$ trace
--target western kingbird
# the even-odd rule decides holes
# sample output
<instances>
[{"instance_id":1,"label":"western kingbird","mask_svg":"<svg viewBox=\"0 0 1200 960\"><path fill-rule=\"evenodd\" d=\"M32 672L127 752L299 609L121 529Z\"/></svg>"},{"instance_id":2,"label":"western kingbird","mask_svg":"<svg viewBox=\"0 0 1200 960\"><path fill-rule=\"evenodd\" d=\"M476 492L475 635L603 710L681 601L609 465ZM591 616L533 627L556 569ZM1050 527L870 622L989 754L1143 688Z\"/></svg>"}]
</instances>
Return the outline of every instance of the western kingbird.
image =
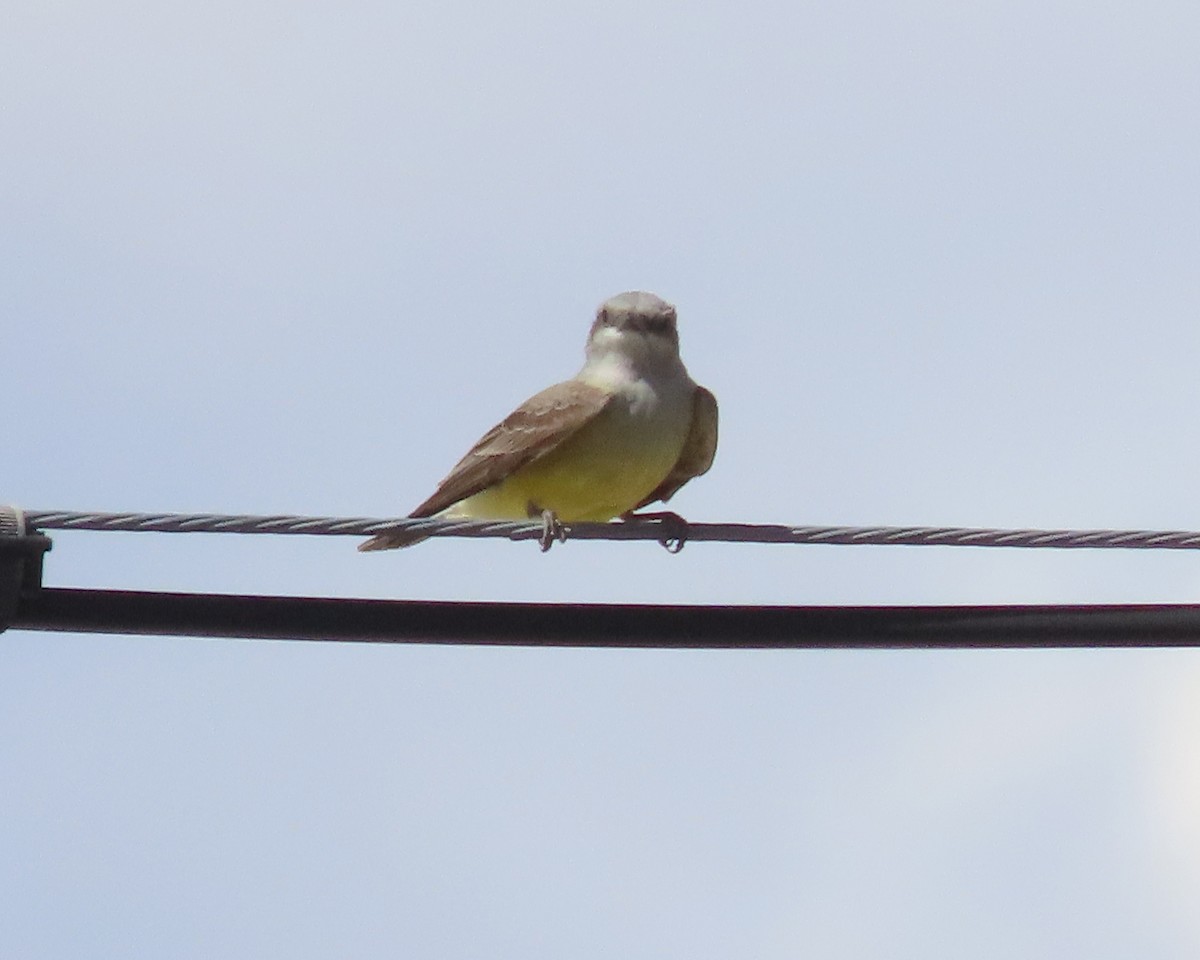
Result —
<instances>
[{"instance_id":1,"label":"western kingbird","mask_svg":"<svg viewBox=\"0 0 1200 960\"><path fill-rule=\"evenodd\" d=\"M601 304L589 334L583 367L575 377L534 395L479 440L426 500L408 516L513 520L541 517L547 522L606 521L655 502L669 500L689 479L704 474L711 466L717 445L718 409L714 394L693 382L680 358L675 308L651 293L626 291ZM375 536L358 547L365 551L400 548L427 538L418 532L390 531Z\"/></svg>"}]
</instances>

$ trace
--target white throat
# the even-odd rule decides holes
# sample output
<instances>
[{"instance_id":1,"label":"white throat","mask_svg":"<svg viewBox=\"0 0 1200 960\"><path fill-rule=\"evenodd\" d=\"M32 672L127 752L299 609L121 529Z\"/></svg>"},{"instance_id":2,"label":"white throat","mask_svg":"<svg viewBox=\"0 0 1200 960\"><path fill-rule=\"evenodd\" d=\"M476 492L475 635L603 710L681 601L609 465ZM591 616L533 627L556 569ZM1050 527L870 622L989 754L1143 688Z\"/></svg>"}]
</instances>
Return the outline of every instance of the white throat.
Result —
<instances>
[{"instance_id":1,"label":"white throat","mask_svg":"<svg viewBox=\"0 0 1200 960\"><path fill-rule=\"evenodd\" d=\"M587 346L584 371L596 374L607 374L606 378L616 376L632 379L665 380L688 377L676 345L664 337L638 331L608 327L596 329Z\"/></svg>"}]
</instances>

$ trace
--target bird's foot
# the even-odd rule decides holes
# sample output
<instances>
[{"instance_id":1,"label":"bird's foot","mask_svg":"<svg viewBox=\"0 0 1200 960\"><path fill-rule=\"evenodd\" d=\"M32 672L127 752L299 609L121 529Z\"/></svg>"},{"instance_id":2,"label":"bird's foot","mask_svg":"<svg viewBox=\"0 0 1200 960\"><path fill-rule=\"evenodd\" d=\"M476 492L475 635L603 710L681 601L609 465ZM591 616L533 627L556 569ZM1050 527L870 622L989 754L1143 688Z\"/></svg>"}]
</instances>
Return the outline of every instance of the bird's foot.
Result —
<instances>
[{"instance_id":1,"label":"bird's foot","mask_svg":"<svg viewBox=\"0 0 1200 960\"><path fill-rule=\"evenodd\" d=\"M555 541L565 544L566 538L566 529L552 510L541 510L543 529L538 541L543 553L549 551Z\"/></svg>"},{"instance_id":2,"label":"bird's foot","mask_svg":"<svg viewBox=\"0 0 1200 960\"><path fill-rule=\"evenodd\" d=\"M638 513L630 511L621 515L622 521L631 522L640 522L655 521L661 525L663 532L658 541L669 553L676 554L682 550L687 541L690 526L684 517L672 511L664 511L645 513Z\"/></svg>"}]
</instances>

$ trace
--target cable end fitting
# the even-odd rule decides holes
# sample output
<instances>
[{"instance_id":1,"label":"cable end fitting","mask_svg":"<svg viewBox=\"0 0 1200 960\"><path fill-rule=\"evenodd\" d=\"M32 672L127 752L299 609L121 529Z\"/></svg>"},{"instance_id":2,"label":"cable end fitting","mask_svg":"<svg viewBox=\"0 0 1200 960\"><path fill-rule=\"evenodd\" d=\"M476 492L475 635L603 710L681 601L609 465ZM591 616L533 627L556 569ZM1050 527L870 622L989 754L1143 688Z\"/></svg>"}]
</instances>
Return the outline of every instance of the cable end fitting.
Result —
<instances>
[{"instance_id":1,"label":"cable end fitting","mask_svg":"<svg viewBox=\"0 0 1200 960\"><path fill-rule=\"evenodd\" d=\"M15 619L22 596L40 589L42 580L43 558L52 545L50 538L27 529L24 513L17 507L0 504L0 632L6 630Z\"/></svg>"}]
</instances>

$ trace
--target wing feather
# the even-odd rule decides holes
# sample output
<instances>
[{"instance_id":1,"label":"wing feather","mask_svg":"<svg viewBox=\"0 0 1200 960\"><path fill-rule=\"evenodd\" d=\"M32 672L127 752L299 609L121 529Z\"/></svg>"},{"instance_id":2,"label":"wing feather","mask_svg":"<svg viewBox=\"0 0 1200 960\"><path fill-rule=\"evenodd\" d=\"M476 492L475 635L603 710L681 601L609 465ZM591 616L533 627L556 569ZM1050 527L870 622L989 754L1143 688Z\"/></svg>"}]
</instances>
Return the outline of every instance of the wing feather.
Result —
<instances>
[{"instance_id":1,"label":"wing feather","mask_svg":"<svg viewBox=\"0 0 1200 960\"><path fill-rule=\"evenodd\" d=\"M684 485L691 479L707 472L713 463L718 441L718 406L715 396L705 388L697 386L693 399L693 410L690 428L679 457L667 477L634 509L639 509L657 501L666 502Z\"/></svg>"},{"instance_id":2,"label":"wing feather","mask_svg":"<svg viewBox=\"0 0 1200 960\"><path fill-rule=\"evenodd\" d=\"M434 493L411 513L412 518L431 516L499 482L524 465L550 452L596 417L610 403L611 395L597 388L572 379L550 387L533 396L483 436L448 474Z\"/></svg>"}]
</instances>

